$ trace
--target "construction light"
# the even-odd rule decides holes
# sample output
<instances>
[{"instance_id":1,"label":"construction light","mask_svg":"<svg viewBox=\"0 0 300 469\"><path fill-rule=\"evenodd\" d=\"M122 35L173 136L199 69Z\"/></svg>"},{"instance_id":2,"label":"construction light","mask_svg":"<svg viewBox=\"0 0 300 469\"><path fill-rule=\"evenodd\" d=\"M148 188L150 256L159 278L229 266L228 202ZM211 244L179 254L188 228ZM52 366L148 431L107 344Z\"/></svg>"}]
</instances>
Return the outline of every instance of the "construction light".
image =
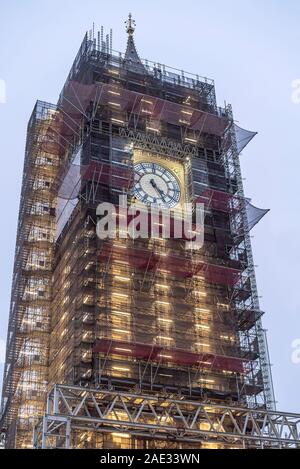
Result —
<instances>
[{"instance_id":1,"label":"construction light","mask_svg":"<svg viewBox=\"0 0 300 469\"><path fill-rule=\"evenodd\" d=\"M128 295L127 294L123 294L115 292L113 292L112 295L115 296L122 298L128 298Z\"/></svg>"},{"instance_id":2,"label":"construction light","mask_svg":"<svg viewBox=\"0 0 300 469\"><path fill-rule=\"evenodd\" d=\"M210 344L204 343L195 343L196 346L206 347L210 347Z\"/></svg>"},{"instance_id":3,"label":"construction light","mask_svg":"<svg viewBox=\"0 0 300 469\"><path fill-rule=\"evenodd\" d=\"M121 106L120 103L112 102L111 101L107 103L110 105L116 107L120 107Z\"/></svg>"},{"instance_id":4,"label":"construction light","mask_svg":"<svg viewBox=\"0 0 300 469\"><path fill-rule=\"evenodd\" d=\"M114 278L121 281L125 282L129 282L130 280L130 278L126 277L124 277L116 275Z\"/></svg>"},{"instance_id":5,"label":"construction light","mask_svg":"<svg viewBox=\"0 0 300 469\"><path fill-rule=\"evenodd\" d=\"M116 332L128 334L130 332L127 330L120 329L114 328L112 328L113 331Z\"/></svg>"},{"instance_id":6,"label":"construction light","mask_svg":"<svg viewBox=\"0 0 300 469\"><path fill-rule=\"evenodd\" d=\"M115 366L113 366L112 369L118 371L124 371L128 372L131 370L128 368L121 367Z\"/></svg>"},{"instance_id":7,"label":"construction light","mask_svg":"<svg viewBox=\"0 0 300 469\"><path fill-rule=\"evenodd\" d=\"M210 326L200 324L196 324L196 327L199 328L207 330L210 330Z\"/></svg>"},{"instance_id":8,"label":"construction light","mask_svg":"<svg viewBox=\"0 0 300 469\"><path fill-rule=\"evenodd\" d=\"M127 312L117 311L113 311L113 314L116 314L126 316L131 316L131 314Z\"/></svg>"}]
</instances>

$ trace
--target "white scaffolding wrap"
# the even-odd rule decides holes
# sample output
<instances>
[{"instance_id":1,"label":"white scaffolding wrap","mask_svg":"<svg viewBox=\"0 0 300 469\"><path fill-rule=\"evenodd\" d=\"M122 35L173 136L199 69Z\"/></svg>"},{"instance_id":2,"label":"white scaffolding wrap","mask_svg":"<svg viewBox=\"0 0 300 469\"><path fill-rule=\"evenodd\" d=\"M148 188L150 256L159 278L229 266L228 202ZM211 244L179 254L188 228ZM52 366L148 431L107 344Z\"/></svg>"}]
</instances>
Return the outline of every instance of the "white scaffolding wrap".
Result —
<instances>
[{"instance_id":1,"label":"white scaffolding wrap","mask_svg":"<svg viewBox=\"0 0 300 469\"><path fill-rule=\"evenodd\" d=\"M269 209L263 209L256 207L253 205L247 200L246 201L246 209L248 222L248 226L249 232L269 211Z\"/></svg>"},{"instance_id":2,"label":"white scaffolding wrap","mask_svg":"<svg viewBox=\"0 0 300 469\"><path fill-rule=\"evenodd\" d=\"M239 155L243 150L254 137L258 133L256 132L249 131L240 127L235 124L234 123L234 127L236 138L237 148Z\"/></svg>"},{"instance_id":3,"label":"white scaffolding wrap","mask_svg":"<svg viewBox=\"0 0 300 469\"><path fill-rule=\"evenodd\" d=\"M78 202L78 195L80 190L81 180L81 165L80 167L82 147L80 148L76 154L72 163L68 168L58 192L56 211L56 238L57 240L65 226Z\"/></svg>"}]
</instances>

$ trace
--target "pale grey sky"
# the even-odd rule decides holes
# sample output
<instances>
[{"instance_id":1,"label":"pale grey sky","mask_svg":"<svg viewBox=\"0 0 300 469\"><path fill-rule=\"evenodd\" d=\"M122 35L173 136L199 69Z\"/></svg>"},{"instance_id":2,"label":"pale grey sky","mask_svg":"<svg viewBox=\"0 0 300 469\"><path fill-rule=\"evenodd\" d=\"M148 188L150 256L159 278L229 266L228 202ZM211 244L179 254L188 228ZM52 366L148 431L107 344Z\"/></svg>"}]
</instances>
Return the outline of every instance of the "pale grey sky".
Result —
<instances>
[{"instance_id":1,"label":"pale grey sky","mask_svg":"<svg viewBox=\"0 0 300 469\"><path fill-rule=\"evenodd\" d=\"M299 211L300 194L299 173L300 141L299 137L300 105L292 102L292 81L300 77L299 45L300 41L300 2L296 0L195 0L153 0L149 1L125 0L104 1L98 0L11 0L7 3L1 0L0 7L0 83L6 83L7 102L3 104L0 98L0 151L2 162L0 193L2 202L2 219L0 237L0 340L6 339L6 331L18 209L27 121L37 98L55 103L84 34L94 21L97 29L102 23L107 31L113 27L113 49L124 51L126 43L124 22L130 10L137 22L135 38L139 53L143 57L215 79L218 101L221 106L225 100L233 105L235 118L241 126L259 132L241 156L246 193L256 206L272 209L253 231L253 247L255 260L258 265L257 276L261 307L265 311L264 324L268 331L269 344L278 409L300 412L299 390L300 384L300 365L292 362L292 342L300 336L300 302L299 269L300 264Z\"/></svg>"}]
</instances>

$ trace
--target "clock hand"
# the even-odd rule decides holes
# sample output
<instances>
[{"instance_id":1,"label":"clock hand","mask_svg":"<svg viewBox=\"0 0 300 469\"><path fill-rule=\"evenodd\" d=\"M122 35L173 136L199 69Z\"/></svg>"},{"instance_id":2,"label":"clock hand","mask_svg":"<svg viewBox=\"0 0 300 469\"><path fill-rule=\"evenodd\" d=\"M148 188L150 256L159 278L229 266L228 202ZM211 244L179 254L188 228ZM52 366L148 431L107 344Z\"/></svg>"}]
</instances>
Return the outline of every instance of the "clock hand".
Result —
<instances>
[{"instance_id":1,"label":"clock hand","mask_svg":"<svg viewBox=\"0 0 300 469\"><path fill-rule=\"evenodd\" d=\"M153 188L155 188L155 189L159 194L164 202L165 202L164 193L157 185L155 181L152 179L151 178L150 182Z\"/></svg>"}]
</instances>

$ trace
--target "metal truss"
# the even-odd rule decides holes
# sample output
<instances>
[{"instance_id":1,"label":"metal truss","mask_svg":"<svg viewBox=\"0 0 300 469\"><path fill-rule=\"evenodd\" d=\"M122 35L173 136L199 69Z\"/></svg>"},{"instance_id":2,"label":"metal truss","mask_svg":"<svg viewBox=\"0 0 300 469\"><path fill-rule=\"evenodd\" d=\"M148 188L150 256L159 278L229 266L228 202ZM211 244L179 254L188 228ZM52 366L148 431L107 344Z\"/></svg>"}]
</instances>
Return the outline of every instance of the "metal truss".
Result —
<instances>
[{"instance_id":1,"label":"metal truss","mask_svg":"<svg viewBox=\"0 0 300 469\"><path fill-rule=\"evenodd\" d=\"M87 388L78 386L56 385L48 396L46 414L34 428L34 448L55 448L60 447L71 448L74 432L126 432L135 437L150 439L161 439L173 441L195 443L198 448L204 442L212 442L216 444L239 448L300 448L300 414L287 413L257 409L252 409L185 400L172 399L171 397L129 393Z\"/></svg>"},{"instance_id":2,"label":"metal truss","mask_svg":"<svg viewBox=\"0 0 300 469\"><path fill-rule=\"evenodd\" d=\"M126 129L121 127L119 130L119 134L121 137L128 138L135 142L135 145L142 149L156 152L165 155L174 157L181 158L189 156L195 156L197 153L197 149L195 146L188 144L184 145L178 142L174 142L173 140L166 137L160 137L162 136L148 134L143 132Z\"/></svg>"}]
</instances>

